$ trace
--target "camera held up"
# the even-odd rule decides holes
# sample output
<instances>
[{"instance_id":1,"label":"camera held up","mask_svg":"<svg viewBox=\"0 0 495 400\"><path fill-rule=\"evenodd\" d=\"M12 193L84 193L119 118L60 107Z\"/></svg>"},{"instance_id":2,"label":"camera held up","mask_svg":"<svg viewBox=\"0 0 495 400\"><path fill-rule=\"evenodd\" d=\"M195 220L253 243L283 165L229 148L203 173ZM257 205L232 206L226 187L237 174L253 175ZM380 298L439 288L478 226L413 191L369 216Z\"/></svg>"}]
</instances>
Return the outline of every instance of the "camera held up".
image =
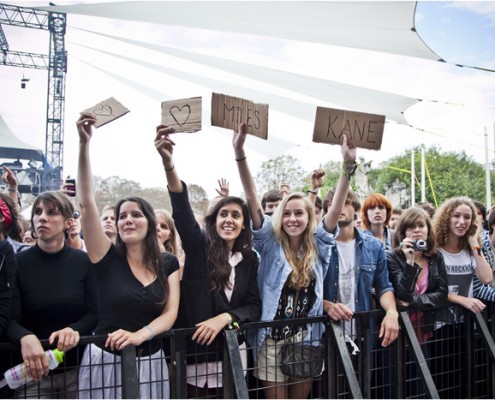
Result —
<instances>
[{"instance_id":1,"label":"camera held up","mask_svg":"<svg viewBox=\"0 0 495 400\"><path fill-rule=\"evenodd\" d=\"M420 239L420 240L415 241L413 245L413 250L422 251L428 250L427 249L427 242L424 240Z\"/></svg>"}]
</instances>

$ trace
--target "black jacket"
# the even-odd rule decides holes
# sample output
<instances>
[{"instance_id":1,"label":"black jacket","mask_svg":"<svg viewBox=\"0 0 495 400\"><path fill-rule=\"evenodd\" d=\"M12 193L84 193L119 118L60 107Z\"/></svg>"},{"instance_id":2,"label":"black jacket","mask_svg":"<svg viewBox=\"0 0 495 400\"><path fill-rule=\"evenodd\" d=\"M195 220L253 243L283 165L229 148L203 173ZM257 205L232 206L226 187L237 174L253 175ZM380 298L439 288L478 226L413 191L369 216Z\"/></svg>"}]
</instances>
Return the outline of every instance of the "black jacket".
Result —
<instances>
[{"instance_id":1,"label":"black jacket","mask_svg":"<svg viewBox=\"0 0 495 400\"><path fill-rule=\"evenodd\" d=\"M419 295L415 293L415 286L421 270L420 266L416 264L413 266L407 264L405 256L402 252L391 251L387 253L387 264L389 272L389 278L394 288L396 297L399 299L409 303L410 308L423 310L427 309L447 307L447 302L448 290L447 275L444 260L442 254L438 252L430 258L427 291L423 294Z\"/></svg>"},{"instance_id":2,"label":"black jacket","mask_svg":"<svg viewBox=\"0 0 495 400\"><path fill-rule=\"evenodd\" d=\"M173 218L181 239L182 245L186 256L183 274L181 282L180 301L178 316L174 328L190 328L201 322L225 312L232 313L240 323L258 321L261 316L261 303L257 281L258 260L255 252L251 250L244 252L243 259L235 268L235 283L230 303L223 290L213 291L211 287L205 262L206 256L206 246L204 233L197 223L190 205L186 185L184 184L184 190L180 193L169 192L173 208ZM200 346L188 339L187 350L188 354L187 363L197 363L205 361L217 361L222 360L221 355L223 344L222 336L220 333L210 346ZM200 354L192 358L191 353Z\"/></svg>"}]
</instances>

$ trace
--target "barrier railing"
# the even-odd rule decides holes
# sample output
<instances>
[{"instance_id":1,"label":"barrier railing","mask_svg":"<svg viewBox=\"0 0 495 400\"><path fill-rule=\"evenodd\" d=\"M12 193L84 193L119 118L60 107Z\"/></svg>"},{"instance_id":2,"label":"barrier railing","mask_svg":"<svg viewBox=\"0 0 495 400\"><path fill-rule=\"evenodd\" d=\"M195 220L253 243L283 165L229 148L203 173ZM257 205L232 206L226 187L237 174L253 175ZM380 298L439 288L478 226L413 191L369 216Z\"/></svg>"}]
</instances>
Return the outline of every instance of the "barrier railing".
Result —
<instances>
[{"instance_id":1,"label":"barrier railing","mask_svg":"<svg viewBox=\"0 0 495 400\"><path fill-rule=\"evenodd\" d=\"M94 375L89 379L82 372L87 366L79 366L86 347L93 344L92 349L97 351L104 346L105 336L82 337L79 346L71 351L71 357L41 381L50 382L44 385L37 383L14 391L5 387L0 390L0 398L38 398L43 396L67 398L68 388L56 388L55 380L66 373L68 377L73 364L79 379L75 384L77 397L120 397L124 398L159 397L155 387L166 387L171 398L266 398L269 391L282 389L288 393L305 380L308 398L495 398L495 344L493 338L495 327L493 304L482 314L464 313L464 322L440 326L433 317L426 321L428 313L422 313L423 320L417 318L419 314L400 310L400 333L397 341L387 348L381 347L378 335L383 312L356 313L351 323L335 323L325 316L310 318L242 324L244 335L264 329L282 332L284 328L311 324L324 330L315 329L310 340L323 348L324 367L321 375L313 379L296 378L285 380L274 366L280 362L268 359L256 363L252 353L263 354L264 349L258 349L243 342L237 330L226 330L216 348L196 345L191 339L195 329L170 330L141 347L127 346L123 351L114 353L108 372L106 363L95 373L106 390L95 392ZM18 349L8 343L0 343L0 373L22 361ZM164 368L160 373L151 365L156 362ZM281 346L285 341L279 340L269 346ZM150 379L143 370L154 370ZM273 380L278 381L274 388L267 385ZM89 390L84 395L82 386ZM272 370L275 375L265 375ZM319 362L315 359L306 362Z\"/></svg>"}]
</instances>

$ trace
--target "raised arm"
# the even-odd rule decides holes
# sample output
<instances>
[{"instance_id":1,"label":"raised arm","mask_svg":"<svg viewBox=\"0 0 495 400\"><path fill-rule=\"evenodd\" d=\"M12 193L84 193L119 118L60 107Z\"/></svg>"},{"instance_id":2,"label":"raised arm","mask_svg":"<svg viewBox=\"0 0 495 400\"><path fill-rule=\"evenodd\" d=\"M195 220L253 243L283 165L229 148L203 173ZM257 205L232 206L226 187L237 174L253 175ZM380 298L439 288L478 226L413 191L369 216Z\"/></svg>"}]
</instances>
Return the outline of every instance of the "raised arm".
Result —
<instances>
[{"instance_id":1,"label":"raised arm","mask_svg":"<svg viewBox=\"0 0 495 400\"><path fill-rule=\"evenodd\" d=\"M96 117L92 114L88 113L83 113L77 122L77 127L79 135L79 152L78 167L77 190L79 197L81 213L81 225L84 236L88 256L93 263L99 262L106 254L111 245L111 241L105 234L99 219L99 214L96 203L94 193L92 172L90 161L89 148L93 126L96 121Z\"/></svg>"},{"instance_id":2,"label":"raised arm","mask_svg":"<svg viewBox=\"0 0 495 400\"><path fill-rule=\"evenodd\" d=\"M20 212L20 195L18 191L18 181L14 172L7 167L2 165L4 172L1 177L3 181L7 184L8 188L8 193L9 197L11 197L15 204L18 212Z\"/></svg>"},{"instance_id":3,"label":"raised arm","mask_svg":"<svg viewBox=\"0 0 495 400\"><path fill-rule=\"evenodd\" d=\"M339 217L345 204L346 197L350 187L350 179L354 173L356 168L356 148L353 146L349 146L347 142L347 137L343 134L343 141L341 147L341 151L343 159L343 168L338 182L336 187L336 191L332 203L324 217L324 226L328 232L333 232L337 225Z\"/></svg>"},{"instance_id":4,"label":"raised arm","mask_svg":"<svg viewBox=\"0 0 495 400\"><path fill-rule=\"evenodd\" d=\"M183 191L183 185L179 178L173 159L173 146L176 144L170 139L169 134L173 133L175 129L170 128L165 125L159 125L156 129L155 146L162 159L162 162L165 170L168 187L170 191L178 193Z\"/></svg>"},{"instance_id":5,"label":"raised arm","mask_svg":"<svg viewBox=\"0 0 495 400\"><path fill-rule=\"evenodd\" d=\"M244 144L246 139L245 124L242 122L239 126L238 131L233 131L233 144L236 162L250 212L254 230L261 228L263 221L263 212L261 203L258 197L256 187L250 171L244 149Z\"/></svg>"}]
</instances>

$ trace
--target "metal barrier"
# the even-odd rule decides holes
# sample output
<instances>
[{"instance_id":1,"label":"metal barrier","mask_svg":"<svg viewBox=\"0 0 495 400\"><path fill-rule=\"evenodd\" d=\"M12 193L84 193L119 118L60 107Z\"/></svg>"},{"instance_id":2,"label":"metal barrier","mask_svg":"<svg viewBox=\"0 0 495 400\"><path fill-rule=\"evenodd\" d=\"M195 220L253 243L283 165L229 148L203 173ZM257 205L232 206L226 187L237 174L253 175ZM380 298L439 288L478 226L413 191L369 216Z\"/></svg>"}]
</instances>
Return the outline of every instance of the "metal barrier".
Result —
<instances>
[{"instance_id":1,"label":"metal barrier","mask_svg":"<svg viewBox=\"0 0 495 400\"><path fill-rule=\"evenodd\" d=\"M335 323L325 316L320 317L244 324L242 328L245 334L263 329L275 329L287 326L303 326L309 323L325 327L325 331L314 331L312 339L324 349L324 367L321 376L311 379L293 379L268 387L265 371L277 371L268 359L261 363L255 363L252 352L265 349L256 349L246 344L239 347L239 336L236 330L225 331L216 348L200 346L191 341L194 329L171 330L138 348L129 346L114 355L108 372L102 364L96 373L105 390L90 392L97 389L92 378L76 382L76 396L112 398L167 397L157 394L155 387L166 387L172 398L265 398L269 391L283 389L287 393L303 381L310 398L495 398L495 344L493 338L495 330L494 305L490 305L483 314L464 313L464 323L441 327L433 322L428 324L412 312L400 311L401 330L397 341L387 348L381 347L378 333L383 312L355 313L352 323ZM72 393L56 387L61 383L69 385L69 377L77 372L81 379L84 366L76 366L87 354L83 354L88 345L97 350L103 347L106 336L81 337L80 345L69 353L67 361L43 379L44 385L34 383L15 392L7 388L0 389L0 398L38 398L42 396L57 398L74 397ZM0 343L0 373L21 362L18 348L6 343ZM144 379L143 370L155 370L151 379ZM163 365L166 370L156 371L152 363ZM220 388L204 387L204 382L212 382ZM270 346L281 346L285 341L278 341ZM82 395L83 385L89 391ZM204 368L207 360L209 368Z\"/></svg>"}]
</instances>

